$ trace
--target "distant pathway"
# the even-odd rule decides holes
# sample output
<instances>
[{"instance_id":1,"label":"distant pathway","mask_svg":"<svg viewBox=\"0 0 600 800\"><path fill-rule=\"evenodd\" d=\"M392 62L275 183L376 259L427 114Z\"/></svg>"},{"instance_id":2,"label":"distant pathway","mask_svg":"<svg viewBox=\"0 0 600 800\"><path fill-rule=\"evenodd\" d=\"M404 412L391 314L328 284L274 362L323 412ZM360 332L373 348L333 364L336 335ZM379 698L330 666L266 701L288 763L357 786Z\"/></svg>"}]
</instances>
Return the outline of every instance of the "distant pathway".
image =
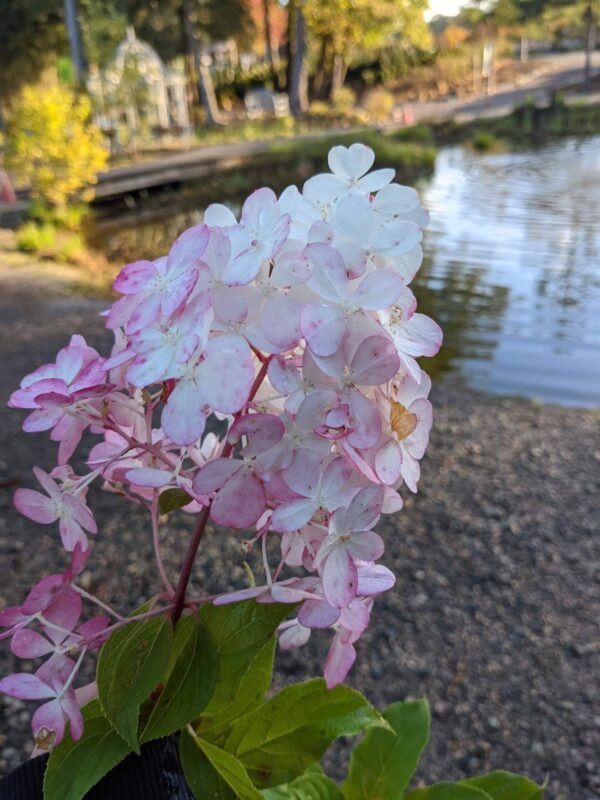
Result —
<instances>
[{"instance_id":1,"label":"distant pathway","mask_svg":"<svg viewBox=\"0 0 600 800\"><path fill-rule=\"evenodd\" d=\"M214 170L237 166L257 155L269 152L274 140L264 140L197 147L139 164L113 168L101 174L95 195L100 198L177 181L201 177ZM583 53L566 53L540 59L540 70L527 78L526 82L519 85L497 87L495 93L486 98L455 99L411 104L416 121L465 116L483 116L507 112L533 94L545 93L568 86L583 80ZM359 133L366 128L357 128L334 130L296 137L297 140L313 141L336 133ZM593 69L600 70L600 52L595 52L593 60ZM398 125L390 125L383 128L391 130Z\"/></svg>"}]
</instances>

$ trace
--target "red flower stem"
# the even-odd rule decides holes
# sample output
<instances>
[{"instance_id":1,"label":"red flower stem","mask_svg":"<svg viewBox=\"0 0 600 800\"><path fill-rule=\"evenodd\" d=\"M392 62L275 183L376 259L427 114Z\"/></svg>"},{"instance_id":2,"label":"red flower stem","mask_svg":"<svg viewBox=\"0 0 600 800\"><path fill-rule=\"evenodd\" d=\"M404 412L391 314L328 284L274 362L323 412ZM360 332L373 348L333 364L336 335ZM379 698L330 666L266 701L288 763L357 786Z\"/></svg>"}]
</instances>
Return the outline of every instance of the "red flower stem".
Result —
<instances>
[{"instance_id":1,"label":"red flower stem","mask_svg":"<svg viewBox=\"0 0 600 800\"><path fill-rule=\"evenodd\" d=\"M186 603L185 598L187 589L197 552L209 518L210 504L202 509L185 557L183 566L173 599L172 621L175 625L180 618ZM250 391L246 407L255 396L267 373L269 358L267 357L263 362ZM228 457L234 448L232 444L227 442L220 457Z\"/></svg>"},{"instance_id":2,"label":"red flower stem","mask_svg":"<svg viewBox=\"0 0 600 800\"><path fill-rule=\"evenodd\" d=\"M259 371L251 388L248 399L246 403L246 407L254 398L263 381L267 374L268 367L270 359L266 358L263 362Z\"/></svg>"},{"instance_id":3,"label":"red flower stem","mask_svg":"<svg viewBox=\"0 0 600 800\"><path fill-rule=\"evenodd\" d=\"M193 566L198 549L208 521L210 510L210 504L203 508L199 515L198 521L188 548L173 600L173 606L172 619L174 625L180 618L185 606L185 597Z\"/></svg>"}]
</instances>

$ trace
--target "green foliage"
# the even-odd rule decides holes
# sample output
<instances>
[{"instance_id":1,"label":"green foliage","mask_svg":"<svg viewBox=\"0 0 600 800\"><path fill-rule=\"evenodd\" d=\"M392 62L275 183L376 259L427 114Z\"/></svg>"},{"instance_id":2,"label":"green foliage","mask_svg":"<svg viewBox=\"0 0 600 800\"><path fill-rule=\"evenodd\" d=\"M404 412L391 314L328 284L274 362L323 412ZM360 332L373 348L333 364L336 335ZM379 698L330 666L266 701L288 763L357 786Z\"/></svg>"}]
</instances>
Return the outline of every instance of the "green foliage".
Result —
<instances>
[{"instance_id":1,"label":"green foliage","mask_svg":"<svg viewBox=\"0 0 600 800\"><path fill-rule=\"evenodd\" d=\"M1 9L0 40L1 65L0 72L0 98L10 104L25 84L38 80L41 73L54 61L56 54L69 52L66 27L63 18L63 3L59 0L2 0Z\"/></svg>"},{"instance_id":2,"label":"green foliage","mask_svg":"<svg viewBox=\"0 0 600 800\"><path fill-rule=\"evenodd\" d=\"M29 221L20 226L16 232L16 239L18 248L24 252L44 254L53 250L56 240L56 227L50 223L39 225L32 221Z\"/></svg>"},{"instance_id":3,"label":"green foliage","mask_svg":"<svg viewBox=\"0 0 600 800\"><path fill-rule=\"evenodd\" d=\"M489 795L477 788L458 783L440 783L428 787L417 789L407 795L405 800L490 800Z\"/></svg>"},{"instance_id":4,"label":"green foliage","mask_svg":"<svg viewBox=\"0 0 600 800\"><path fill-rule=\"evenodd\" d=\"M427 743L429 736L429 709L426 700L411 702L398 702L388 707L383 715L392 729L372 728L352 752L349 774L343 787L345 800L394 800L402 798L405 790L417 767L421 754Z\"/></svg>"},{"instance_id":5,"label":"green foliage","mask_svg":"<svg viewBox=\"0 0 600 800\"><path fill-rule=\"evenodd\" d=\"M281 604L259 604L253 601L220 606L206 606L202 609L201 618L211 637L217 654L217 679L213 697L198 721L197 732L212 742L220 743L232 721L260 705L271 682L276 630L281 621L293 610L292 606Z\"/></svg>"},{"instance_id":6,"label":"green foliage","mask_svg":"<svg viewBox=\"0 0 600 800\"><path fill-rule=\"evenodd\" d=\"M78 234L71 234L71 235L59 237L53 254L57 261L68 263L75 263L79 255L85 248L85 244L82 236Z\"/></svg>"},{"instance_id":7,"label":"green foliage","mask_svg":"<svg viewBox=\"0 0 600 800\"><path fill-rule=\"evenodd\" d=\"M85 726L83 735L77 743L68 737L51 753L44 777L44 800L79 800L107 773L131 752L131 748L115 731L105 717L98 701L94 701L83 709L83 714Z\"/></svg>"},{"instance_id":8,"label":"green foliage","mask_svg":"<svg viewBox=\"0 0 600 800\"><path fill-rule=\"evenodd\" d=\"M267 800L344 800L344 796L338 786L329 778L323 772L319 765L315 765L291 783L282 785L272 789L266 789L262 791L262 796Z\"/></svg>"},{"instance_id":9,"label":"green foliage","mask_svg":"<svg viewBox=\"0 0 600 800\"><path fill-rule=\"evenodd\" d=\"M262 800L261 795L251 781L244 767L233 755L187 731L182 734L180 742L180 756L185 776L197 800L203 800L208 797L220 800Z\"/></svg>"},{"instance_id":10,"label":"green foliage","mask_svg":"<svg viewBox=\"0 0 600 800\"><path fill-rule=\"evenodd\" d=\"M369 146L374 150L378 163L394 168L404 177L432 169L435 163L436 151L433 146L423 146L415 142L396 141L393 135L386 136L371 130L361 131L361 141ZM270 160L275 156L286 158L295 157L301 162L307 162L312 169L326 169L328 151L332 146L340 144L348 146L356 140L356 133L330 136L300 143L286 142L275 143L271 149Z\"/></svg>"},{"instance_id":11,"label":"green foliage","mask_svg":"<svg viewBox=\"0 0 600 800\"><path fill-rule=\"evenodd\" d=\"M206 629L191 615L180 620L176 627L170 661L164 680L164 685L139 738L141 743L174 733L196 718L209 702L213 694L216 680L217 661L215 652Z\"/></svg>"},{"instance_id":12,"label":"green foliage","mask_svg":"<svg viewBox=\"0 0 600 800\"><path fill-rule=\"evenodd\" d=\"M29 206L29 216L33 219L41 223L49 223L61 229L75 232L80 230L83 224L90 215L90 207L84 204L71 204L64 206L54 206L50 205L41 198L37 198L32 201Z\"/></svg>"},{"instance_id":13,"label":"green foliage","mask_svg":"<svg viewBox=\"0 0 600 800\"><path fill-rule=\"evenodd\" d=\"M167 514L179 509L191 502L192 498L185 490L178 488L171 488L161 492L159 499L159 510L161 515Z\"/></svg>"},{"instance_id":14,"label":"green foliage","mask_svg":"<svg viewBox=\"0 0 600 800\"><path fill-rule=\"evenodd\" d=\"M133 622L117 630L102 649L97 672L99 698L84 709L85 731L78 743L66 737L50 756L45 779L44 800L80 800L105 774L142 743L179 731L180 760L188 783L197 800L383 800L542 800L543 788L522 777L504 771L453 783L442 783L405 793L429 736L429 713L426 700L398 702L380 715L361 694L343 685L328 690L322 678L286 687L265 701L264 697L271 680L277 626L293 608L283 604L261 604L251 601L218 607L205 605L200 613L184 616L173 629L168 614ZM324 773L318 763L335 738L366 733L353 752L347 779L340 787ZM150 610L149 603L135 614Z\"/></svg>"},{"instance_id":15,"label":"green foliage","mask_svg":"<svg viewBox=\"0 0 600 800\"><path fill-rule=\"evenodd\" d=\"M348 65L358 52L368 51L381 46L390 41L394 41L397 47L428 47L432 41L423 14L427 5L420 0L328 0L327 4L318 0L306 0L303 10L307 21L309 32L315 40L325 43L324 52L325 59L341 58Z\"/></svg>"},{"instance_id":16,"label":"green foliage","mask_svg":"<svg viewBox=\"0 0 600 800\"><path fill-rule=\"evenodd\" d=\"M138 729L138 720L141 705L158 685L169 663L171 650L172 628L170 620L164 616L133 622L115 631L101 650L97 670L97 681L100 704L108 720L134 751L139 752Z\"/></svg>"},{"instance_id":17,"label":"green foliage","mask_svg":"<svg viewBox=\"0 0 600 800\"><path fill-rule=\"evenodd\" d=\"M90 121L91 106L88 98L83 95L79 96L66 87L28 87L24 88L20 96L11 109L8 119L6 144L7 148L6 156L7 164L23 184L28 184L33 198L41 197L52 205L63 206L75 197L86 196L85 189L96 182L97 173L106 165L107 154L103 146L101 133Z\"/></svg>"},{"instance_id":18,"label":"green foliage","mask_svg":"<svg viewBox=\"0 0 600 800\"><path fill-rule=\"evenodd\" d=\"M29 221L18 228L16 232L17 247L24 252L32 253L61 262L71 263L76 261L79 254L84 250L85 246L83 239L79 234L66 234L58 229L56 225L50 222L39 224L33 221Z\"/></svg>"},{"instance_id":19,"label":"green foliage","mask_svg":"<svg viewBox=\"0 0 600 800\"><path fill-rule=\"evenodd\" d=\"M495 136L491 133L483 131L475 131L472 138L472 144L475 149L481 152L489 151L497 147L498 141Z\"/></svg>"},{"instance_id":20,"label":"green foliage","mask_svg":"<svg viewBox=\"0 0 600 800\"><path fill-rule=\"evenodd\" d=\"M181 27L181 0L161 0L161 2L148 2L148 0L117 0L117 4L126 14L129 21L134 27L138 36L153 46L165 61L170 61L175 58L187 54ZM201 43L216 42L234 38L240 46L249 46L255 31L253 20L245 0L186 0L186 6L196 39Z\"/></svg>"},{"instance_id":21,"label":"green foliage","mask_svg":"<svg viewBox=\"0 0 600 800\"><path fill-rule=\"evenodd\" d=\"M381 121L388 120L395 105L395 99L393 94L382 87L377 87L368 91L363 100L363 106L372 120Z\"/></svg>"},{"instance_id":22,"label":"green foliage","mask_svg":"<svg viewBox=\"0 0 600 800\"><path fill-rule=\"evenodd\" d=\"M234 722L224 747L234 754L244 765L253 781L259 787L274 786L294 778L315 761L320 760L329 745L338 737L353 735L374 726L385 724L380 714L357 692L343 685L328 690L323 679L315 679L304 683L286 687L265 703Z\"/></svg>"},{"instance_id":23,"label":"green foliage","mask_svg":"<svg viewBox=\"0 0 600 800\"><path fill-rule=\"evenodd\" d=\"M425 124L416 124L397 131L392 135L393 140L397 142L412 142L433 145L434 143L434 135L431 127Z\"/></svg>"},{"instance_id":24,"label":"green foliage","mask_svg":"<svg viewBox=\"0 0 600 800\"><path fill-rule=\"evenodd\" d=\"M94 65L100 68L105 68L114 57L117 46L125 38L127 25L127 17L123 10L119 8L117 0L78 0L80 24L82 31L85 54L89 64Z\"/></svg>"},{"instance_id":25,"label":"green foliage","mask_svg":"<svg viewBox=\"0 0 600 800\"><path fill-rule=\"evenodd\" d=\"M544 789L526 778L506 771L497 771L486 775L464 780L462 784L483 790L492 800L541 800Z\"/></svg>"},{"instance_id":26,"label":"green foliage","mask_svg":"<svg viewBox=\"0 0 600 800\"><path fill-rule=\"evenodd\" d=\"M349 87L344 86L335 89L332 91L331 98L332 106L335 112L341 114L350 114L355 110L357 99L356 92Z\"/></svg>"}]
</instances>

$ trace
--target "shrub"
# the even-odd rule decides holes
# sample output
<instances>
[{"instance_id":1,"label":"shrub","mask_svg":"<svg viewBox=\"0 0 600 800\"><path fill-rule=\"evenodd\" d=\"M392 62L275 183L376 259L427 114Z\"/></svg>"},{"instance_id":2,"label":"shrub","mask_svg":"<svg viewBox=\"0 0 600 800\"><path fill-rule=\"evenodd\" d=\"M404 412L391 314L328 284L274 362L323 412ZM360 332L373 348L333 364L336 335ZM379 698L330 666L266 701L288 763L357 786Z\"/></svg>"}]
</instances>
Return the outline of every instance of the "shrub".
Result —
<instances>
[{"instance_id":1,"label":"shrub","mask_svg":"<svg viewBox=\"0 0 600 800\"><path fill-rule=\"evenodd\" d=\"M56 228L50 223L46 223L39 225L32 221L30 221L21 226L16 232L17 244L20 250L30 253L40 253L47 252L53 249L56 239Z\"/></svg>"},{"instance_id":2,"label":"shrub","mask_svg":"<svg viewBox=\"0 0 600 800\"><path fill-rule=\"evenodd\" d=\"M370 117L376 120L384 120L390 117L395 104L395 99L393 94L384 88L380 87L371 90L367 93L363 102L363 106L368 113Z\"/></svg>"},{"instance_id":3,"label":"shrub","mask_svg":"<svg viewBox=\"0 0 600 800\"><path fill-rule=\"evenodd\" d=\"M483 131L475 131L472 138L472 144L475 149L482 152L491 150L497 146L498 141L493 134Z\"/></svg>"},{"instance_id":4,"label":"shrub","mask_svg":"<svg viewBox=\"0 0 600 800\"><path fill-rule=\"evenodd\" d=\"M84 242L82 238L79 234L74 233L63 237L59 237L55 249L55 253L56 260L60 262L73 263L77 262L77 257L84 249Z\"/></svg>"},{"instance_id":5,"label":"shrub","mask_svg":"<svg viewBox=\"0 0 600 800\"><path fill-rule=\"evenodd\" d=\"M63 206L51 206L45 200L38 198L31 202L29 208L29 216L39 223L49 223L61 229L74 232L80 230L87 217L91 214L88 206L84 204L71 204Z\"/></svg>"},{"instance_id":6,"label":"shrub","mask_svg":"<svg viewBox=\"0 0 600 800\"><path fill-rule=\"evenodd\" d=\"M29 184L32 197L45 199L50 205L63 206L73 199L79 197L85 199L89 196L88 187L96 182L97 172L105 166L108 154L102 144L102 132L90 121L91 105L87 96L77 95L70 89L62 86L46 87L27 86L23 91L13 107L8 121L7 140L7 163L22 184Z\"/></svg>"},{"instance_id":7,"label":"shrub","mask_svg":"<svg viewBox=\"0 0 600 800\"><path fill-rule=\"evenodd\" d=\"M331 98L334 111L340 114L344 114L353 112L355 108L357 99L356 94L350 87L340 87L332 92Z\"/></svg>"}]
</instances>

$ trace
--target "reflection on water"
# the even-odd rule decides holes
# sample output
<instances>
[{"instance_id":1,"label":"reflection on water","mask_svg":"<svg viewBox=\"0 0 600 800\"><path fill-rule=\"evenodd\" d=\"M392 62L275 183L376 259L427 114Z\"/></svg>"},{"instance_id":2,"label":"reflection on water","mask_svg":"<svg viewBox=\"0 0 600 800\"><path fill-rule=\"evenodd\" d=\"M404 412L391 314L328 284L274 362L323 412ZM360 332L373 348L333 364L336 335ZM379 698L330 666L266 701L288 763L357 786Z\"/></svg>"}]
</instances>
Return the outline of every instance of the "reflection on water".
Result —
<instances>
[{"instance_id":1,"label":"reflection on water","mask_svg":"<svg viewBox=\"0 0 600 800\"><path fill-rule=\"evenodd\" d=\"M438 358L423 365L430 371L447 374L448 379L493 392L525 396L570 405L600 406L600 152L600 136L584 141L566 140L536 150L480 155L460 146L440 150L434 175L418 187L432 217L425 241L426 260L414 286L423 311L437 318L445 331L445 344ZM104 250L124 261L161 254L184 228L201 220L201 208L215 199L237 202L248 193L247 186L214 184L209 180L176 193L154 196L136 208L127 222L106 220L98 226ZM289 181L288 176L271 174L271 185L278 191Z\"/></svg>"},{"instance_id":2,"label":"reflection on water","mask_svg":"<svg viewBox=\"0 0 600 800\"><path fill-rule=\"evenodd\" d=\"M567 140L536 150L480 156L462 147L447 148L439 154L434 176L420 187L425 205L431 210L431 222L424 241L427 257L415 292L446 330L446 346L439 355L437 364L468 385L498 393L521 395L564 404L600 405L600 136L584 141Z\"/></svg>"}]
</instances>

